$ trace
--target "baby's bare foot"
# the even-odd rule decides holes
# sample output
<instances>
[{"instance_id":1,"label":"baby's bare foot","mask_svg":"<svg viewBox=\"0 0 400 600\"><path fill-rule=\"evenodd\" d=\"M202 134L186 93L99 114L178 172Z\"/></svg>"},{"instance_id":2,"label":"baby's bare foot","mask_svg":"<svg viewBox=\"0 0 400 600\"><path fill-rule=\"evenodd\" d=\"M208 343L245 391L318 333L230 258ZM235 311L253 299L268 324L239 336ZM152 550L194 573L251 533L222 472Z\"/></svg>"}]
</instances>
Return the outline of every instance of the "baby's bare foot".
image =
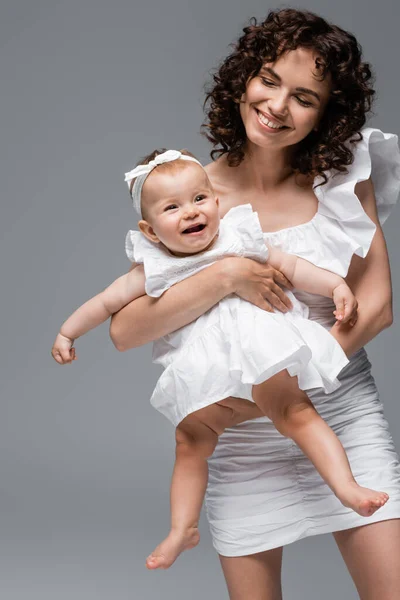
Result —
<instances>
[{"instance_id":1,"label":"baby's bare foot","mask_svg":"<svg viewBox=\"0 0 400 600\"><path fill-rule=\"evenodd\" d=\"M165 569L169 568L183 551L193 548L199 543L200 535L197 528L192 528L182 531L171 530L167 538L161 542L146 560L146 565L148 569Z\"/></svg>"},{"instance_id":2,"label":"baby's bare foot","mask_svg":"<svg viewBox=\"0 0 400 600\"><path fill-rule=\"evenodd\" d=\"M359 486L355 481L347 485L338 495L339 500L346 506L352 509L362 516L369 517L380 508L388 501L389 497L388 493L373 490Z\"/></svg>"}]
</instances>

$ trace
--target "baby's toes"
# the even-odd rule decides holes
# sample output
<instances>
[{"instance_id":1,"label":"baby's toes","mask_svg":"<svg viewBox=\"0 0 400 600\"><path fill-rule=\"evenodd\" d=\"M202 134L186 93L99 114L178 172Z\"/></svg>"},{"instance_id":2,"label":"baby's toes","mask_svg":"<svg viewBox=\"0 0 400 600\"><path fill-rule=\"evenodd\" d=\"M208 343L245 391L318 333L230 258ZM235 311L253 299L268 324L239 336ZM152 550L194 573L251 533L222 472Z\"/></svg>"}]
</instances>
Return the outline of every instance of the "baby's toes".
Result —
<instances>
[{"instance_id":1,"label":"baby's toes","mask_svg":"<svg viewBox=\"0 0 400 600\"><path fill-rule=\"evenodd\" d=\"M377 501L378 501L380 506L382 506L388 501L389 497L389 495L385 493L381 493L378 498Z\"/></svg>"},{"instance_id":2,"label":"baby's toes","mask_svg":"<svg viewBox=\"0 0 400 600\"><path fill-rule=\"evenodd\" d=\"M150 555L146 560L146 567L149 569L153 569L164 568L166 565L166 561L165 557L161 555L157 556Z\"/></svg>"}]
</instances>

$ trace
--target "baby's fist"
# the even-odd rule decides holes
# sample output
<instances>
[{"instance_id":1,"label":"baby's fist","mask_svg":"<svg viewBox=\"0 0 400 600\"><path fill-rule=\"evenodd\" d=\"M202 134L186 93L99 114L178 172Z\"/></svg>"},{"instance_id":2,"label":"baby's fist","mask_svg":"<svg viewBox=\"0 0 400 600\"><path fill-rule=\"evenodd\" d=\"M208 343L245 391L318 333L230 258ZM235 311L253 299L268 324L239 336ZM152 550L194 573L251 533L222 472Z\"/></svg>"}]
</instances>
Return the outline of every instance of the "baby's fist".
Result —
<instances>
[{"instance_id":1,"label":"baby's fist","mask_svg":"<svg viewBox=\"0 0 400 600\"><path fill-rule=\"evenodd\" d=\"M358 303L354 295L347 284L344 282L334 289L333 294L333 298L336 308L334 312L337 321L336 325L347 323L352 327L357 322L358 316Z\"/></svg>"},{"instance_id":2,"label":"baby's fist","mask_svg":"<svg viewBox=\"0 0 400 600\"><path fill-rule=\"evenodd\" d=\"M62 365L65 364L69 364L73 361L77 359L75 351L73 347L74 340L67 337L59 333L57 336L52 348L51 354L56 361L58 363Z\"/></svg>"}]
</instances>

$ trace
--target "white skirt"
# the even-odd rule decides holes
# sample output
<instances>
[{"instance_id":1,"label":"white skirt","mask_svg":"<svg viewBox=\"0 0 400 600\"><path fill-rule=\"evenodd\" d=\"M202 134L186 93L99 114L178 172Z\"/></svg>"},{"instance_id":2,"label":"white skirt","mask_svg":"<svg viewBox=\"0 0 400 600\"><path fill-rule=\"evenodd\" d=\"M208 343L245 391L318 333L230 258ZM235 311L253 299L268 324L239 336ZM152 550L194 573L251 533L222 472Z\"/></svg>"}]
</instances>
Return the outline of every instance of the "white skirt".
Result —
<instances>
[{"instance_id":1,"label":"white skirt","mask_svg":"<svg viewBox=\"0 0 400 600\"><path fill-rule=\"evenodd\" d=\"M365 350L361 350L355 354L339 376L342 386L327 396L320 390L312 390L307 393L318 411L339 437L347 453L355 478L360 485L387 492L390 496L388 503L371 517L366 518L343 506L323 481L312 464L303 454L293 441L280 435L268 418L262 418L245 422L224 432L209 463L209 480L206 498L206 510L215 549L223 556L243 556L282 546L308 536L347 529L379 521L400 517L400 469L399 462L383 411ZM330 322L332 306L325 299L312 297L318 303L317 311L312 310L311 316L323 324Z\"/></svg>"},{"instance_id":2,"label":"white skirt","mask_svg":"<svg viewBox=\"0 0 400 600\"><path fill-rule=\"evenodd\" d=\"M168 339L155 344L156 361L164 365L165 369L157 382L150 401L153 407L160 411L176 426L189 414L230 396L241 397L252 401L252 387L285 369L293 376L297 375L300 389L322 388L326 394L340 387L337 376L349 361L340 346L322 326L308 319L309 309L288 292L293 302L293 309L286 313L269 313L234 295L224 299L192 323L170 335Z\"/></svg>"}]
</instances>

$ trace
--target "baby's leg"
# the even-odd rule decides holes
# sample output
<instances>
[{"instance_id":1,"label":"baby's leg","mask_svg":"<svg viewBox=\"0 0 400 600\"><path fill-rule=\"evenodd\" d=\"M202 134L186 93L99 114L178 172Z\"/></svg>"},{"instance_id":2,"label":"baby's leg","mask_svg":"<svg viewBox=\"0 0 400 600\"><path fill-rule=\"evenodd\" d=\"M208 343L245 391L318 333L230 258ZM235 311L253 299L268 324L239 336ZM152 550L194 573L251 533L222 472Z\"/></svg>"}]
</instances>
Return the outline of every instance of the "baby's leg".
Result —
<instances>
[{"instance_id":1,"label":"baby's leg","mask_svg":"<svg viewBox=\"0 0 400 600\"><path fill-rule=\"evenodd\" d=\"M147 559L146 564L149 569L168 568L184 550L192 548L197 545L199 541L198 522L208 480L208 465L207 460L212 454L216 446L220 434L227 428L244 421L262 416L262 414L254 403L245 400L230 398L197 411L185 418L176 429L176 460L172 477L171 492L171 529L168 536L152 553Z\"/></svg>"},{"instance_id":2,"label":"baby's leg","mask_svg":"<svg viewBox=\"0 0 400 600\"><path fill-rule=\"evenodd\" d=\"M294 440L307 457L311 460L321 476L344 505L351 508L363 516L369 516L386 503L389 497L386 493L372 490L359 486L354 479L344 448L339 440L332 430L317 412L306 394L298 388L297 378L290 376L287 371L283 371L259 385L253 386L253 399L259 407L273 422L276 428L281 434Z\"/></svg>"}]
</instances>

